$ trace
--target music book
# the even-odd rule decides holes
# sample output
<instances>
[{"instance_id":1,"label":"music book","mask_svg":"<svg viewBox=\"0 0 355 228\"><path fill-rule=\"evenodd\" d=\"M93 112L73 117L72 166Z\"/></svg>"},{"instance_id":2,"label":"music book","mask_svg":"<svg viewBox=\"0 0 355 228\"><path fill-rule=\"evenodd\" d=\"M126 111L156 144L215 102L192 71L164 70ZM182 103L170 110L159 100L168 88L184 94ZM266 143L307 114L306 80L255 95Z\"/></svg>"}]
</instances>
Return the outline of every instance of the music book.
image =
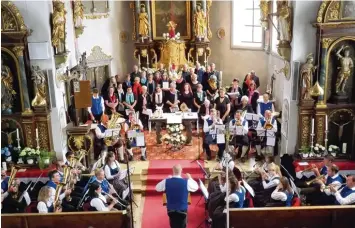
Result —
<instances>
[{"instance_id":1,"label":"music book","mask_svg":"<svg viewBox=\"0 0 355 228\"><path fill-rule=\"evenodd\" d=\"M167 124L181 124L182 122L182 115L168 115L167 118Z\"/></svg>"},{"instance_id":2,"label":"music book","mask_svg":"<svg viewBox=\"0 0 355 228\"><path fill-rule=\"evenodd\" d=\"M235 135L245 135L246 133L246 132L243 126L236 126L234 127L235 131Z\"/></svg>"},{"instance_id":3,"label":"music book","mask_svg":"<svg viewBox=\"0 0 355 228\"><path fill-rule=\"evenodd\" d=\"M199 179L199 186L201 191L203 195L206 200L208 199L209 195L208 191L203 182Z\"/></svg>"},{"instance_id":4,"label":"music book","mask_svg":"<svg viewBox=\"0 0 355 228\"><path fill-rule=\"evenodd\" d=\"M127 177L128 171L127 173L127 169L122 170L120 171L119 180L121 180ZM135 167L131 167L129 170L130 175L132 175L134 171Z\"/></svg>"},{"instance_id":5,"label":"music book","mask_svg":"<svg viewBox=\"0 0 355 228\"><path fill-rule=\"evenodd\" d=\"M271 137L267 136L267 138L266 145L269 146L275 146L276 140L276 138L275 137Z\"/></svg>"},{"instance_id":6,"label":"music book","mask_svg":"<svg viewBox=\"0 0 355 228\"><path fill-rule=\"evenodd\" d=\"M113 136L119 136L120 132L121 129L117 129L117 128L115 129L107 129L105 132L105 136L104 136L105 138Z\"/></svg>"},{"instance_id":7,"label":"music book","mask_svg":"<svg viewBox=\"0 0 355 228\"><path fill-rule=\"evenodd\" d=\"M138 132L136 135L136 145L137 147L141 147L145 145L144 134L143 132Z\"/></svg>"},{"instance_id":8,"label":"music book","mask_svg":"<svg viewBox=\"0 0 355 228\"><path fill-rule=\"evenodd\" d=\"M169 82L163 82L163 89L169 89Z\"/></svg>"},{"instance_id":9,"label":"music book","mask_svg":"<svg viewBox=\"0 0 355 228\"><path fill-rule=\"evenodd\" d=\"M127 137L130 138L135 138L137 135L137 131L135 130L129 130L127 133Z\"/></svg>"},{"instance_id":10,"label":"music book","mask_svg":"<svg viewBox=\"0 0 355 228\"><path fill-rule=\"evenodd\" d=\"M217 142L216 140L217 144L224 144L225 142L225 135L223 134L217 134Z\"/></svg>"},{"instance_id":11,"label":"music book","mask_svg":"<svg viewBox=\"0 0 355 228\"><path fill-rule=\"evenodd\" d=\"M142 111L142 114L148 115L149 117L152 116L153 112L152 113L152 109L146 109Z\"/></svg>"},{"instance_id":12,"label":"music book","mask_svg":"<svg viewBox=\"0 0 355 228\"><path fill-rule=\"evenodd\" d=\"M246 113L245 119L249 121L259 121L260 117L258 114L248 113Z\"/></svg>"}]
</instances>

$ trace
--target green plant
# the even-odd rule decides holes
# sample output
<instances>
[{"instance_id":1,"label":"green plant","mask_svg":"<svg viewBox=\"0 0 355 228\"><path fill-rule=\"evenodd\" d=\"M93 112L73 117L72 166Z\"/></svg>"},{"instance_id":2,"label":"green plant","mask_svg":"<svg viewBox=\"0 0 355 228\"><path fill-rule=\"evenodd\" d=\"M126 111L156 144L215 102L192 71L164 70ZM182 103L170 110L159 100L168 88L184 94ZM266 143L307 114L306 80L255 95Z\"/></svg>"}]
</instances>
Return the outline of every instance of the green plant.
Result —
<instances>
[{"instance_id":1,"label":"green plant","mask_svg":"<svg viewBox=\"0 0 355 228\"><path fill-rule=\"evenodd\" d=\"M48 151L44 150L41 150L40 152L38 164L40 169L44 169L48 167L52 162L55 157L55 152Z\"/></svg>"},{"instance_id":2,"label":"green plant","mask_svg":"<svg viewBox=\"0 0 355 228\"><path fill-rule=\"evenodd\" d=\"M304 146L299 149L300 153L301 153L305 154L310 153L311 149L312 148Z\"/></svg>"}]
</instances>

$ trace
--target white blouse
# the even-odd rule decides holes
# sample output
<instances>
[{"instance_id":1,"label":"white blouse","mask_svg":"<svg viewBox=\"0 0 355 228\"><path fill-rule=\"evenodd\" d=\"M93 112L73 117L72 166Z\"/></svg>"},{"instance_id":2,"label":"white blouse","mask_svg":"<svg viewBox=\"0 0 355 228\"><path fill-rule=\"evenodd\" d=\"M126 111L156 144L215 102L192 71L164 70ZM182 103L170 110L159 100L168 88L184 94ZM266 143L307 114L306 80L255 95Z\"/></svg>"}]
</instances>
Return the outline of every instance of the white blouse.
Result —
<instances>
[{"instance_id":1,"label":"white blouse","mask_svg":"<svg viewBox=\"0 0 355 228\"><path fill-rule=\"evenodd\" d=\"M110 211L110 209L106 206L105 205L107 202L106 198L101 194L100 193L98 198L95 198L90 201L91 208L92 207L93 207L98 211Z\"/></svg>"},{"instance_id":2,"label":"white blouse","mask_svg":"<svg viewBox=\"0 0 355 228\"><path fill-rule=\"evenodd\" d=\"M105 165L104 171L106 179L109 180L113 180L114 178L115 177L111 175L110 167L111 169L115 169L117 168L119 172L120 170L120 166L118 162L116 161L115 161L110 165Z\"/></svg>"},{"instance_id":3,"label":"white blouse","mask_svg":"<svg viewBox=\"0 0 355 228\"><path fill-rule=\"evenodd\" d=\"M262 180L262 184L264 188L264 189L268 189L276 186L280 183L280 180L278 179L271 179L273 178L280 177L277 174L273 176L268 178L269 182L267 184L265 180L263 182Z\"/></svg>"},{"instance_id":4,"label":"white blouse","mask_svg":"<svg viewBox=\"0 0 355 228\"><path fill-rule=\"evenodd\" d=\"M50 201L45 202L41 201L39 201L37 205L37 209L39 213L48 213L48 207L50 207L52 205Z\"/></svg>"}]
</instances>

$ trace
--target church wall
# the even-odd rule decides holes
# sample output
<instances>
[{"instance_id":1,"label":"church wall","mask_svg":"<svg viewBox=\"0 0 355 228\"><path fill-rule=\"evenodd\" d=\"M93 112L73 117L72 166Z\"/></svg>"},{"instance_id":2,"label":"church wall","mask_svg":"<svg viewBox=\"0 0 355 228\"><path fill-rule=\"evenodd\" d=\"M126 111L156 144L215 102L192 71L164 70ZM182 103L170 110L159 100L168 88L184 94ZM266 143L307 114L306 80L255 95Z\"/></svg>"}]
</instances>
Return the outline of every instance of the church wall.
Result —
<instances>
[{"instance_id":1,"label":"church wall","mask_svg":"<svg viewBox=\"0 0 355 228\"><path fill-rule=\"evenodd\" d=\"M85 26L83 34L77 40L80 53L87 52L87 56L91 54L91 49L95 46L100 46L105 54L111 55L113 59L111 63L111 75L119 74L120 75L130 72L135 61L133 59L133 50L134 50L132 38L133 25L132 18L132 11L129 7L129 1L109 1L110 11L108 18L94 19L84 19L83 24ZM122 43L120 40L120 32L126 31L128 38L127 43Z\"/></svg>"},{"instance_id":2,"label":"church wall","mask_svg":"<svg viewBox=\"0 0 355 228\"><path fill-rule=\"evenodd\" d=\"M255 69L256 74L260 79L261 89L260 87L260 92L265 92L269 76L268 71L268 55L262 50L256 50L234 49L231 48L232 14L232 1L213 1L210 16L210 25L213 36L210 45L212 51L212 55L209 59L209 63L213 62L216 63L216 68L223 71L223 85L228 85L232 83L233 78L238 78L242 81L247 73ZM225 36L222 40L217 37L217 31L220 27L225 29Z\"/></svg>"}]
</instances>

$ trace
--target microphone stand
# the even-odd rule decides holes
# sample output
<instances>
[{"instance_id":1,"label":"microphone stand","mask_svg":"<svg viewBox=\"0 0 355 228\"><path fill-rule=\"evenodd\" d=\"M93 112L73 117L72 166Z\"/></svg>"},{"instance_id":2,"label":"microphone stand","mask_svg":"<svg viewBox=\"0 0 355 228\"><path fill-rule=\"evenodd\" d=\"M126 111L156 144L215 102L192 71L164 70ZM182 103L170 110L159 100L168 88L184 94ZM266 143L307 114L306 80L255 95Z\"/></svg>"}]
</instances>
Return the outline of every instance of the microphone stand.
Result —
<instances>
[{"instance_id":1,"label":"microphone stand","mask_svg":"<svg viewBox=\"0 0 355 228\"><path fill-rule=\"evenodd\" d=\"M129 155L126 150L127 156L126 164L127 166L127 170L128 184L130 200L130 206L131 222L131 228L134 228L134 223L133 206L133 192L131 186L130 169L129 165L129 161L128 157ZM129 143L129 140L126 140L126 143Z\"/></svg>"}]
</instances>

